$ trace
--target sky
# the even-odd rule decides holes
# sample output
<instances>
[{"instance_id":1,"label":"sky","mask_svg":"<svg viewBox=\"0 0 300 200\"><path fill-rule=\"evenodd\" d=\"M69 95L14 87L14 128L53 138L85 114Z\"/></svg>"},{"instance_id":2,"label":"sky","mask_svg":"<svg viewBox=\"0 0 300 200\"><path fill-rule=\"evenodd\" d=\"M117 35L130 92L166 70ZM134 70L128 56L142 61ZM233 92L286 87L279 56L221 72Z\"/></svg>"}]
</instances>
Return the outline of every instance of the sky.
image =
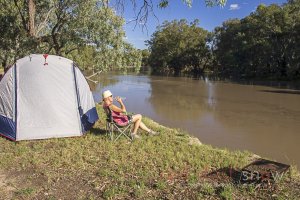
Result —
<instances>
[{"instance_id":1,"label":"sky","mask_svg":"<svg viewBox=\"0 0 300 200\"><path fill-rule=\"evenodd\" d=\"M191 8L184 4L182 0L170 0L170 3L168 7L163 9L154 6L153 13L149 13L148 18L146 25L146 29L139 25L134 22L129 22L134 19L136 15L132 6L131 1L127 0L124 6L124 11L122 14L126 21L124 27L126 34L126 40L136 48L141 49L146 49L145 40L149 40L152 34L156 31L156 27L162 24L165 20L169 21L176 20L185 19L189 22L193 22L196 18L200 20L199 26L211 32L216 26L221 26L223 22L229 19L236 18L241 19L249 15L250 13L255 11L258 5L263 4L267 5L274 4L282 5L282 4L287 2L287 0L227 0L225 7L214 6L216 7L205 7L205 0L194 0ZM153 4L157 5L160 0L152 0ZM137 0L135 2L141 2L143 1Z\"/></svg>"}]
</instances>

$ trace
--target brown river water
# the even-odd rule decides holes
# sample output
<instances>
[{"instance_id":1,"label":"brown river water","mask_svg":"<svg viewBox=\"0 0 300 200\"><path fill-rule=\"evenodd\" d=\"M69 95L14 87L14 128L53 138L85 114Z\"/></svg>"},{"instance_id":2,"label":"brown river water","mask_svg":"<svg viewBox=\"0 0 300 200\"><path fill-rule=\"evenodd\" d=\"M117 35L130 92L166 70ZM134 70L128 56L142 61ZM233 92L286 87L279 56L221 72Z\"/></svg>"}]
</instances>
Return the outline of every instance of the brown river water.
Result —
<instances>
[{"instance_id":1,"label":"brown river water","mask_svg":"<svg viewBox=\"0 0 300 200\"><path fill-rule=\"evenodd\" d=\"M140 75L125 75L101 74L92 80L99 80L99 83L90 83L94 96L96 102L101 101L101 93L107 89L111 90L114 95L127 98L124 101L128 111L142 114L163 125L174 128L179 128L200 139L202 143L209 144L215 147L219 147L234 150L248 150L263 157L288 164L294 164L300 167L300 88L290 89L291 87L284 84L274 83L269 83L268 86L256 84L245 84L222 81L212 81L208 79L195 79L184 77L171 77Z\"/></svg>"}]
</instances>

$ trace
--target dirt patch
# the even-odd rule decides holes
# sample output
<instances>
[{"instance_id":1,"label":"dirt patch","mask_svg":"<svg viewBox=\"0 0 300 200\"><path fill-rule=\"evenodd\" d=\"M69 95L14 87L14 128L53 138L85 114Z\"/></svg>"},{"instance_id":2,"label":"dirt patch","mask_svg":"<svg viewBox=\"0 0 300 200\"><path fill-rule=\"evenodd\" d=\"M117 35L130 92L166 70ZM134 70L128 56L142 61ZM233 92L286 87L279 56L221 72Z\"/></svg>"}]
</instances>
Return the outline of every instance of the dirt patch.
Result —
<instances>
[{"instance_id":1,"label":"dirt patch","mask_svg":"<svg viewBox=\"0 0 300 200\"><path fill-rule=\"evenodd\" d=\"M2 171L0 171L0 192L1 194L0 199L10 199L12 196L12 192L13 194L14 188L10 185L12 185L11 180L8 179L6 174Z\"/></svg>"},{"instance_id":2,"label":"dirt patch","mask_svg":"<svg viewBox=\"0 0 300 200\"><path fill-rule=\"evenodd\" d=\"M61 177L51 182L39 192L36 196L39 199L43 199L52 197L64 199L72 199L90 197L101 197L102 193L102 192L95 189L87 178L87 177L84 178L79 175L77 176L64 176L62 175Z\"/></svg>"},{"instance_id":3,"label":"dirt patch","mask_svg":"<svg viewBox=\"0 0 300 200\"><path fill-rule=\"evenodd\" d=\"M31 168L28 169L19 171L10 170L5 172L4 171L0 171L0 200L5 199L30 199L34 196L39 192L40 188L47 186L47 180L45 176L41 174L35 172L35 170Z\"/></svg>"}]
</instances>

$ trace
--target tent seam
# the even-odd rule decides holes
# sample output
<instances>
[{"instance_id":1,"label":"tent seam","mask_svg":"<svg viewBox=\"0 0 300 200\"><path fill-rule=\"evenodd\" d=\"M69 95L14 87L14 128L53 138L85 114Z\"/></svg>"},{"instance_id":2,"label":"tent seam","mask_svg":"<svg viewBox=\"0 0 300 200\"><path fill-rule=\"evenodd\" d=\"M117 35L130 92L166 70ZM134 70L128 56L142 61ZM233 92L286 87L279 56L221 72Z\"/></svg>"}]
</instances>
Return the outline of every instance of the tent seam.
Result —
<instances>
[{"instance_id":1,"label":"tent seam","mask_svg":"<svg viewBox=\"0 0 300 200\"><path fill-rule=\"evenodd\" d=\"M82 111L80 99L79 94L77 81L76 76L75 66L74 61L72 64L73 68L73 72L75 87L76 94L77 100L77 107L79 114L79 120L81 132L81 134L82 136L84 132L83 125L81 119L82 113L83 115Z\"/></svg>"},{"instance_id":2,"label":"tent seam","mask_svg":"<svg viewBox=\"0 0 300 200\"><path fill-rule=\"evenodd\" d=\"M15 78L14 82L15 94L15 99L13 100L15 100L14 104L15 102L15 139L16 141L18 137L17 132L17 66L15 62L14 69L14 80Z\"/></svg>"}]
</instances>

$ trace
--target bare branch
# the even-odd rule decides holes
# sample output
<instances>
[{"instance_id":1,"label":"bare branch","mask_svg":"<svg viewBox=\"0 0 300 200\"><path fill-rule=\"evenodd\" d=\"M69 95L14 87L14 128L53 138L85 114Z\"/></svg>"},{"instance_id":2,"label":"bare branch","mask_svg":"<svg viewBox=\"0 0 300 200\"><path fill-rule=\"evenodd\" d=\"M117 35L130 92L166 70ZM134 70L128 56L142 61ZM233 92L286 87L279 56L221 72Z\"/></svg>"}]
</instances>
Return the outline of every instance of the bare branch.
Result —
<instances>
[{"instance_id":1,"label":"bare branch","mask_svg":"<svg viewBox=\"0 0 300 200\"><path fill-rule=\"evenodd\" d=\"M101 70L100 70L95 73L85 78L89 79L96 75L101 73L103 71Z\"/></svg>"},{"instance_id":2,"label":"bare branch","mask_svg":"<svg viewBox=\"0 0 300 200\"><path fill-rule=\"evenodd\" d=\"M132 6L133 4L133 9L135 13L135 18L126 23L128 24L132 22L135 22L134 30L137 26L141 26L142 27L142 31L144 31L145 28L148 35L148 32L147 25L149 14L151 14L159 21L158 17L155 15L154 10L154 5L152 1L153 0L144 0L142 6L138 8L138 12L136 14L137 6L136 2L135 0L131 0Z\"/></svg>"},{"instance_id":3,"label":"bare branch","mask_svg":"<svg viewBox=\"0 0 300 200\"><path fill-rule=\"evenodd\" d=\"M153 15L157 20L159 23L159 18L155 15L154 10L154 6L159 6L157 7L163 8L168 7L168 6L171 1L172 0L160 0L158 4L155 4L158 2L153 2L153 0L146 0L140 1L134 0L130 0L131 4L133 5L133 9L135 13L135 15L134 19L127 22L127 24L133 22L135 22L134 30L138 25L147 30L147 24L149 15ZM126 2L125 0L115 0L113 5L120 14L123 15L124 11L124 6ZM223 6L226 4L227 0L204 0L207 7L208 6L214 6L218 5L219 6ZM190 7L192 6L192 0L183 0L183 3ZM137 2L142 2L142 5L137 5ZM138 12L136 14L135 10L136 11Z\"/></svg>"},{"instance_id":4,"label":"bare branch","mask_svg":"<svg viewBox=\"0 0 300 200\"><path fill-rule=\"evenodd\" d=\"M119 11L122 16L124 14L125 0L116 0L116 2L113 7L115 7L116 11ZM132 2L133 0L130 1Z\"/></svg>"},{"instance_id":5,"label":"bare branch","mask_svg":"<svg viewBox=\"0 0 300 200\"><path fill-rule=\"evenodd\" d=\"M36 35L37 37L39 33L46 25L47 27L47 22L51 13L54 9L54 7L52 8L48 11L44 20L42 23L40 23L37 29Z\"/></svg>"},{"instance_id":6,"label":"bare branch","mask_svg":"<svg viewBox=\"0 0 300 200\"><path fill-rule=\"evenodd\" d=\"M66 55L70 53L75 50L76 50L80 49L77 47L75 47L65 52Z\"/></svg>"}]
</instances>

